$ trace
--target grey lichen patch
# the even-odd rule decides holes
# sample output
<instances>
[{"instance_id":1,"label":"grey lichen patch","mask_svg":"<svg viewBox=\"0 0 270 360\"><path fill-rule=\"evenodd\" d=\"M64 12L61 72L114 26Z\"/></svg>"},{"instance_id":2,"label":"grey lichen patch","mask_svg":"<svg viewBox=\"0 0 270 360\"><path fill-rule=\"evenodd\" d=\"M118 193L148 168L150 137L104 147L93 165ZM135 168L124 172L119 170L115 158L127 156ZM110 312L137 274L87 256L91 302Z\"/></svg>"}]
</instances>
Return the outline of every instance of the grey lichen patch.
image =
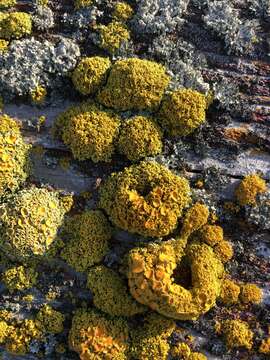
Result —
<instances>
[{"instance_id":1,"label":"grey lichen patch","mask_svg":"<svg viewBox=\"0 0 270 360\"><path fill-rule=\"evenodd\" d=\"M32 17L34 26L38 29L38 30L43 31L50 29L54 27L54 14L52 10L49 7L45 6L37 6Z\"/></svg>"}]
</instances>

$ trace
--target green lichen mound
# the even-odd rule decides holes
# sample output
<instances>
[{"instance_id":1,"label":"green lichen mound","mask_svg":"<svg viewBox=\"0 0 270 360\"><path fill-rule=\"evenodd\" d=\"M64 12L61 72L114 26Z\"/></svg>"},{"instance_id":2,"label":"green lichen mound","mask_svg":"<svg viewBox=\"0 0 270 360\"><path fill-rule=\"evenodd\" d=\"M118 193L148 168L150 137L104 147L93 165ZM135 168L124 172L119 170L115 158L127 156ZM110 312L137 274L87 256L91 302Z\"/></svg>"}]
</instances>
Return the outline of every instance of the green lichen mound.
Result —
<instances>
[{"instance_id":1,"label":"green lichen mound","mask_svg":"<svg viewBox=\"0 0 270 360\"><path fill-rule=\"evenodd\" d=\"M65 209L62 205L58 193L49 191L46 188L33 188L23 190L12 197L8 199L7 203L0 206L0 245L3 250L12 257L20 261L30 258L36 255L45 255L53 243L56 237L58 229L63 221Z\"/></svg>"},{"instance_id":2,"label":"green lichen mound","mask_svg":"<svg viewBox=\"0 0 270 360\"><path fill-rule=\"evenodd\" d=\"M0 0L0 9L12 7L12 6L16 5L17 1L18 0Z\"/></svg>"},{"instance_id":3,"label":"green lichen mound","mask_svg":"<svg viewBox=\"0 0 270 360\"><path fill-rule=\"evenodd\" d=\"M119 130L120 122L119 117L111 112L101 110L93 104L83 104L83 105L68 109L57 118L55 128L55 132L62 135L62 140L71 150L75 159L82 160L90 159L94 162L104 161L107 162L111 161L111 157L115 149L115 145Z\"/></svg>"},{"instance_id":4,"label":"green lichen mound","mask_svg":"<svg viewBox=\"0 0 270 360\"><path fill-rule=\"evenodd\" d=\"M63 314L61 312L54 310L51 306L47 305L44 305L39 311L36 318L36 322L38 326L42 331L44 333L48 333L57 334L63 332L64 328L63 323L65 318Z\"/></svg>"},{"instance_id":5,"label":"green lichen mound","mask_svg":"<svg viewBox=\"0 0 270 360\"><path fill-rule=\"evenodd\" d=\"M95 56L97 57L87 57L82 59L77 66L73 72L72 76L72 80L75 87L81 94L86 95L92 95L105 83L106 79L107 73L111 65L110 59L106 58Z\"/></svg>"},{"instance_id":6,"label":"green lichen mound","mask_svg":"<svg viewBox=\"0 0 270 360\"><path fill-rule=\"evenodd\" d=\"M14 191L24 182L29 174L30 167L28 158L30 147L29 145L26 145L21 135L19 126L15 120L6 115L0 115L0 197L8 190Z\"/></svg>"},{"instance_id":7,"label":"green lichen mound","mask_svg":"<svg viewBox=\"0 0 270 360\"><path fill-rule=\"evenodd\" d=\"M81 360L93 359L100 360L123 360L127 359L128 344L129 336L127 322L120 318L116 318L106 317L94 310L84 311L86 310L78 310L74 316L72 322L72 326L69 335L69 343L70 349L78 353Z\"/></svg>"},{"instance_id":8,"label":"green lichen mound","mask_svg":"<svg viewBox=\"0 0 270 360\"><path fill-rule=\"evenodd\" d=\"M109 250L108 242L111 237L111 228L108 221L101 211L86 211L81 214L75 216L67 221L62 233L69 239L61 253L61 257L71 266L77 271L86 271L87 269L95 264L100 262Z\"/></svg>"},{"instance_id":9,"label":"green lichen mound","mask_svg":"<svg viewBox=\"0 0 270 360\"><path fill-rule=\"evenodd\" d=\"M30 267L18 266L13 267L8 269L3 273L2 280L7 287L10 292L17 290L21 291L30 288L35 285L37 278L38 275L34 269Z\"/></svg>"},{"instance_id":10,"label":"green lichen mound","mask_svg":"<svg viewBox=\"0 0 270 360\"><path fill-rule=\"evenodd\" d=\"M145 311L145 307L135 301L129 293L128 291L128 287L125 283L124 279L121 278L119 274L112 270L101 265L93 268L88 271L88 286L93 294L93 300L95 307L104 312L110 315L115 316L123 316L128 317Z\"/></svg>"},{"instance_id":11,"label":"green lichen mound","mask_svg":"<svg viewBox=\"0 0 270 360\"><path fill-rule=\"evenodd\" d=\"M160 128L155 121L147 117L143 116L137 116L128 120L124 123L120 132L119 140L118 145L118 149L120 153L125 155L129 160L133 161L137 161L144 158L148 156L153 156L159 154L162 150L162 132Z\"/></svg>"},{"instance_id":12,"label":"green lichen mound","mask_svg":"<svg viewBox=\"0 0 270 360\"><path fill-rule=\"evenodd\" d=\"M175 329L176 325L174 321L170 319L167 319L155 313L150 313L144 320L144 324L137 329L133 330L131 333L132 342L131 351L132 356L136 359L145 360L153 360L151 359L167 360L170 347L168 340L169 337Z\"/></svg>"},{"instance_id":13,"label":"green lichen mound","mask_svg":"<svg viewBox=\"0 0 270 360\"><path fill-rule=\"evenodd\" d=\"M194 90L188 89L180 89L171 93L166 97L162 103L161 108L159 112L160 123L165 130L172 136L185 136L190 134L204 122L205 122L205 113L207 106L207 101L206 96Z\"/></svg>"},{"instance_id":14,"label":"green lichen mound","mask_svg":"<svg viewBox=\"0 0 270 360\"><path fill-rule=\"evenodd\" d=\"M12 12L10 13L0 13L0 38L2 38L8 40L13 39L17 39L21 38L26 35L31 34L32 28L32 20L30 15L26 13L22 12Z\"/></svg>"},{"instance_id":15,"label":"green lichen mound","mask_svg":"<svg viewBox=\"0 0 270 360\"><path fill-rule=\"evenodd\" d=\"M109 216L112 222L117 226L132 233L137 233L144 236L155 237L162 237L171 233L177 225L178 218L181 216L183 208L189 203L190 197L190 188L187 180L173 173L165 167L156 163L144 161L137 165L133 165L118 173L113 173L107 180L101 188L100 197L100 207L104 209Z\"/></svg>"},{"instance_id":16,"label":"green lichen mound","mask_svg":"<svg viewBox=\"0 0 270 360\"><path fill-rule=\"evenodd\" d=\"M112 22L107 25L99 25L96 27L99 31L100 39L100 46L104 49L108 51L109 53L114 54L120 47L123 43L127 42L130 38L130 33L127 26L123 23L119 21L115 20L112 21Z\"/></svg>"},{"instance_id":17,"label":"green lichen mound","mask_svg":"<svg viewBox=\"0 0 270 360\"><path fill-rule=\"evenodd\" d=\"M105 106L119 110L133 110L154 109L158 107L164 92L168 85L171 78L167 75L163 66L155 62L136 58L131 58L129 59L119 60L113 65L105 87L98 96L98 100Z\"/></svg>"}]
</instances>

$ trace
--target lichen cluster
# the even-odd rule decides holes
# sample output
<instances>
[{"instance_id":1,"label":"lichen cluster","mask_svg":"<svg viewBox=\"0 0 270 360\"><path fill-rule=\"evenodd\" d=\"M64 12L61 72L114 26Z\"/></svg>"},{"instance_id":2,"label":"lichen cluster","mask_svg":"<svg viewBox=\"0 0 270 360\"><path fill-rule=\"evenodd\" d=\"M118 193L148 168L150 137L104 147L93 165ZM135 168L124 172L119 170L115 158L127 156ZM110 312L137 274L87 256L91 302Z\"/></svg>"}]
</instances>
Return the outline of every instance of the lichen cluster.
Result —
<instances>
[{"instance_id":1,"label":"lichen cluster","mask_svg":"<svg viewBox=\"0 0 270 360\"><path fill-rule=\"evenodd\" d=\"M30 288L36 283L38 274L37 273L34 269L35 268L20 266L16 266L8 269L3 273L2 280L9 290L11 292L18 290L20 291L23 290Z\"/></svg>"},{"instance_id":2,"label":"lichen cluster","mask_svg":"<svg viewBox=\"0 0 270 360\"><path fill-rule=\"evenodd\" d=\"M259 176L255 174L250 174L245 177L240 183L235 192L236 198L239 204L243 206L246 205L250 205L252 206L256 204L256 199L258 194L266 192L267 188L265 180L263 179Z\"/></svg>"},{"instance_id":3,"label":"lichen cluster","mask_svg":"<svg viewBox=\"0 0 270 360\"><path fill-rule=\"evenodd\" d=\"M0 38L2 38L8 40L13 39L17 39L21 38L26 35L31 34L32 28L32 22L31 17L28 13L20 12L12 12L10 13L0 13Z\"/></svg>"},{"instance_id":4,"label":"lichen cluster","mask_svg":"<svg viewBox=\"0 0 270 360\"><path fill-rule=\"evenodd\" d=\"M225 338L226 344L229 348L245 348L249 350L252 348L253 344L253 333L250 328L247 322L240 320L226 320L221 323L222 324L217 324L217 329L218 333L222 333Z\"/></svg>"}]
</instances>

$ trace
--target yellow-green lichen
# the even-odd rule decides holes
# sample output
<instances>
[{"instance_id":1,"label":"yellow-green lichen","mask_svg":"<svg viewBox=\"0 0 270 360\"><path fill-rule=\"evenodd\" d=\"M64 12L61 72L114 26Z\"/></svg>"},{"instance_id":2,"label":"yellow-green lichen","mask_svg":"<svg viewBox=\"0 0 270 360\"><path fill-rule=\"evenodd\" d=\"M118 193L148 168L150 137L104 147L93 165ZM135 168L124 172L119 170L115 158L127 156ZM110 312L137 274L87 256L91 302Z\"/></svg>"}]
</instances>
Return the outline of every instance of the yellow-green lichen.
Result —
<instances>
[{"instance_id":1,"label":"yellow-green lichen","mask_svg":"<svg viewBox=\"0 0 270 360\"><path fill-rule=\"evenodd\" d=\"M90 6L93 4L93 0L75 0L74 3L75 9L78 9Z\"/></svg>"},{"instance_id":2,"label":"yellow-green lichen","mask_svg":"<svg viewBox=\"0 0 270 360\"><path fill-rule=\"evenodd\" d=\"M8 190L16 190L26 179L29 174L29 163L28 158L29 154L30 146L25 144L25 143L20 132L20 128L17 122L13 119L6 115L0 115L0 197Z\"/></svg>"},{"instance_id":3,"label":"yellow-green lichen","mask_svg":"<svg viewBox=\"0 0 270 360\"><path fill-rule=\"evenodd\" d=\"M113 20L112 22L107 25L100 25L96 26L96 28L99 32L100 38L100 46L104 49L108 51L109 53L114 54L120 47L123 43L127 42L130 38L130 33L127 26L123 23L119 21Z\"/></svg>"},{"instance_id":4,"label":"yellow-green lichen","mask_svg":"<svg viewBox=\"0 0 270 360\"><path fill-rule=\"evenodd\" d=\"M255 284L254 284L248 283L250 284L245 284L241 285L241 290L239 298L242 303L247 304L251 303L252 304L259 304L262 300L262 290Z\"/></svg>"},{"instance_id":5,"label":"yellow-green lichen","mask_svg":"<svg viewBox=\"0 0 270 360\"><path fill-rule=\"evenodd\" d=\"M144 116L137 116L124 122L120 132L118 143L118 149L120 153L125 155L129 160L133 161L137 161L148 156L153 156L159 154L162 150L162 131L154 120Z\"/></svg>"},{"instance_id":6,"label":"yellow-green lichen","mask_svg":"<svg viewBox=\"0 0 270 360\"><path fill-rule=\"evenodd\" d=\"M13 39L17 39L21 38L26 35L31 34L32 28L32 22L31 15L28 14L23 12L12 12L10 13L0 13L0 38L7 39L5 40Z\"/></svg>"},{"instance_id":7,"label":"yellow-green lichen","mask_svg":"<svg viewBox=\"0 0 270 360\"><path fill-rule=\"evenodd\" d=\"M213 247L223 240L223 228L217 225L206 225L201 229L200 233L200 237L201 241L202 241Z\"/></svg>"},{"instance_id":8,"label":"yellow-green lichen","mask_svg":"<svg viewBox=\"0 0 270 360\"><path fill-rule=\"evenodd\" d=\"M124 279L121 278L119 274L112 270L102 265L89 269L88 274L88 286L93 294L93 301L95 306L100 310L113 316L125 316L129 317L141 312L145 311L145 307L138 303L133 299L129 293L128 287Z\"/></svg>"},{"instance_id":9,"label":"yellow-green lichen","mask_svg":"<svg viewBox=\"0 0 270 360\"><path fill-rule=\"evenodd\" d=\"M36 318L36 322L40 328L41 328L43 333L50 333L55 334L63 332L64 328L63 323L65 318L63 314L61 312L54 310L51 306L47 305L44 305L39 311Z\"/></svg>"},{"instance_id":10,"label":"yellow-green lichen","mask_svg":"<svg viewBox=\"0 0 270 360\"><path fill-rule=\"evenodd\" d=\"M179 358L184 360L188 360L191 354L191 350L189 346L185 343L183 342L181 342L176 345L172 347L171 353L173 357Z\"/></svg>"},{"instance_id":11,"label":"yellow-green lichen","mask_svg":"<svg viewBox=\"0 0 270 360\"><path fill-rule=\"evenodd\" d=\"M0 53L3 53L7 51L8 49L9 42L3 39L0 39ZM0 109L1 111L1 106Z\"/></svg>"},{"instance_id":12,"label":"yellow-green lichen","mask_svg":"<svg viewBox=\"0 0 270 360\"><path fill-rule=\"evenodd\" d=\"M117 2L115 5L113 13L113 18L120 21L126 21L130 19L133 15L133 10L131 6L125 2Z\"/></svg>"},{"instance_id":13,"label":"yellow-green lichen","mask_svg":"<svg viewBox=\"0 0 270 360\"><path fill-rule=\"evenodd\" d=\"M247 322L239 320L226 320L222 322L223 323L217 325L217 332L223 334L228 348L241 348L241 347L245 348L249 350L252 348L253 344L253 333L250 328Z\"/></svg>"},{"instance_id":14,"label":"yellow-green lichen","mask_svg":"<svg viewBox=\"0 0 270 360\"><path fill-rule=\"evenodd\" d=\"M187 212L184 219L181 231L182 236L188 237L191 233L197 230L199 230L202 226L206 224L209 216L209 212L208 208L204 205L199 203L195 203Z\"/></svg>"},{"instance_id":15,"label":"yellow-green lichen","mask_svg":"<svg viewBox=\"0 0 270 360\"><path fill-rule=\"evenodd\" d=\"M45 255L48 251L56 237L57 232L62 222L66 210L63 207L58 193L50 191L46 189L33 187L33 188L23 190L9 199L7 203L1 205L0 210L0 218L1 224L0 235L0 247L10 256L18 260L25 260L36 255Z\"/></svg>"},{"instance_id":16,"label":"yellow-green lichen","mask_svg":"<svg viewBox=\"0 0 270 360\"><path fill-rule=\"evenodd\" d=\"M259 353L265 354L266 355L270 355L270 337L267 337L269 338L263 340L260 345L259 349Z\"/></svg>"},{"instance_id":17,"label":"yellow-green lichen","mask_svg":"<svg viewBox=\"0 0 270 360\"><path fill-rule=\"evenodd\" d=\"M18 0L0 0L0 9L12 7L12 6L16 5L17 1Z\"/></svg>"},{"instance_id":18,"label":"yellow-green lichen","mask_svg":"<svg viewBox=\"0 0 270 360\"><path fill-rule=\"evenodd\" d=\"M61 257L65 260L77 271L86 271L88 268L101 261L109 249L108 242L111 237L111 228L106 218L101 211L86 211L81 214L75 216L67 221L63 231L69 240L65 245L65 246L61 253Z\"/></svg>"},{"instance_id":19,"label":"yellow-green lichen","mask_svg":"<svg viewBox=\"0 0 270 360\"><path fill-rule=\"evenodd\" d=\"M165 167L156 163L144 161L137 165L133 165L124 169L122 172L112 174L107 180L101 188L100 197L100 205L110 217L111 221L117 226L132 233L137 233L144 236L157 237L165 236L171 233L177 225L177 220L181 216L183 208L189 203L190 197L190 189L187 180L174 174Z\"/></svg>"},{"instance_id":20,"label":"yellow-green lichen","mask_svg":"<svg viewBox=\"0 0 270 360\"><path fill-rule=\"evenodd\" d=\"M207 360L207 358L204 354L197 352L192 352L189 358L187 359L190 360Z\"/></svg>"},{"instance_id":21,"label":"yellow-green lichen","mask_svg":"<svg viewBox=\"0 0 270 360\"><path fill-rule=\"evenodd\" d=\"M46 98L47 92L46 88L40 85L39 84L36 88L31 91L30 96L31 96L31 100L36 104L42 104Z\"/></svg>"},{"instance_id":22,"label":"yellow-green lichen","mask_svg":"<svg viewBox=\"0 0 270 360\"><path fill-rule=\"evenodd\" d=\"M143 326L136 329L131 332L132 343L131 350L131 354L135 359L144 360L151 360L156 359L161 360L165 360L167 359L170 347L168 341L169 336L171 335L174 330L176 326L175 322L169 319L167 319L157 314L153 313L147 316L144 320Z\"/></svg>"},{"instance_id":23,"label":"yellow-green lichen","mask_svg":"<svg viewBox=\"0 0 270 360\"><path fill-rule=\"evenodd\" d=\"M257 195L261 193L266 192L267 188L265 180L264 180L259 176L255 174L250 174L252 175L247 175L240 183L235 192L236 198L239 204L243 206L246 205L255 205L256 203L256 199Z\"/></svg>"},{"instance_id":24,"label":"yellow-green lichen","mask_svg":"<svg viewBox=\"0 0 270 360\"><path fill-rule=\"evenodd\" d=\"M72 322L72 326L69 335L69 345L71 350L73 350L79 354L81 360L88 360L92 359L101 360L123 360L127 359L129 332L128 326L126 321L120 318L116 318L106 317L94 310L84 311L86 310L78 310L74 316Z\"/></svg>"},{"instance_id":25,"label":"yellow-green lichen","mask_svg":"<svg viewBox=\"0 0 270 360\"><path fill-rule=\"evenodd\" d=\"M35 285L37 278L38 274L37 273L33 268L29 267L20 266L16 266L8 269L3 273L2 280L10 291L13 292L14 290L18 290L21 291L30 288Z\"/></svg>"},{"instance_id":26,"label":"yellow-green lichen","mask_svg":"<svg viewBox=\"0 0 270 360\"><path fill-rule=\"evenodd\" d=\"M116 61L110 72L106 86L99 94L98 99L105 106L119 110L133 110L154 109L158 107L164 92L168 85L171 78L166 73L165 68L161 65L155 62L136 58L130 58Z\"/></svg>"},{"instance_id":27,"label":"yellow-green lichen","mask_svg":"<svg viewBox=\"0 0 270 360\"><path fill-rule=\"evenodd\" d=\"M161 105L161 108L159 112L160 123L163 128L167 131L169 135L174 136L185 136L190 134L204 122L205 122L205 113L207 106L207 101L206 96L194 90L188 89L179 89L169 94L164 100Z\"/></svg>"},{"instance_id":28,"label":"yellow-green lichen","mask_svg":"<svg viewBox=\"0 0 270 360\"><path fill-rule=\"evenodd\" d=\"M4 321L0 321L0 344L4 343L4 342L8 335L8 324Z\"/></svg>"},{"instance_id":29,"label":"yellow-green lichen","mask_svg":"<svg viewBox=\"0 0 270 360\"><path fill-rule=\"evenodd\" d=\"M220 300L226 305L230 305L229 306L237 303L239 298L240 291L240 287L233 281L229 279L225 279L222 284L220 296Z\"/></svg>"},{"instance_id":30,"label":"yellow-green lichen","mask_svg":"<svg viewBox=\"0 0 270 360\"><path fill-rule=\"evenodd\" d=\"M225 240L222 240L214 246L214 251L218 258L224 263L228 262L233 257L234 251L233 253L233 248L230 242Z\"/></svg>"},{"instance_id":31,"label":"yellow-green lichen","mask_svg":"<svg viewBox=\"0 0 270 360\"><path fill-rule=\"evenodd\" d=\"M81 106L71 108L61 114L56 121L56 127L62 135L62 140L71 150L75 159L82 160L90 159L94 162L105 161L111 161L111 157L115 149L115 145L119 130L120 122L119 117L111 112L101 110L93 104L84 104Z\"/></svg>"},{"instance_id":32,"label":"yellow-green lichen","mask_svg":"<svg viewBox=\"0 0 270 360\"><path fill-rule=\"evenodd\" d=\"M81 59L81 60L73 72L72 76L72 80L75 87L81 94L85 95L89 95L93 94L105 83L108 71L111 65L110 59L97 56L93 57L88 57Z\"/></svg>"}]
</instances>

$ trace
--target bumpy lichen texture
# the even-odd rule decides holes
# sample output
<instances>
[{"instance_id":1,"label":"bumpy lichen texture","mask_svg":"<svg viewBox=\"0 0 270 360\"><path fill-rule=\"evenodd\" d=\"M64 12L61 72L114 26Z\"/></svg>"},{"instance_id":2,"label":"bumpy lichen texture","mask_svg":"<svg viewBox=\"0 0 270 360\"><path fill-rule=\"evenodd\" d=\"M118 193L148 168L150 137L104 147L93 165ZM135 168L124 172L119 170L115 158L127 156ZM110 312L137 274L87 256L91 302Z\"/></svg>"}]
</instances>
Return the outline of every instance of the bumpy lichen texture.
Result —
<instances>
[{"instance_id":1,"label":"bumpy lichen texture","mask_svg":"<svg viewBox=\"0 0 270 360\"><path fill-rule=\"evenodd\" d=\"M158 107L164 92L168 85L171 78L166 73L165 68L161 65L155 62L136 58L130 58L116 61L110 72L106 86L99 94L98 99L103 105L119 110L133 110L154 109Z\"/></svg>"},{"instance_id":2,"label":"bumpy lichen texture","mask_svg":"<svg viewBox=\"0 0 270 360\"><path fill-rule=\"evenodd\" d=\"M182 226L181 233L183 236L187 237L193 232L199 230L202 226L206 224L209 216L209 211L207 207L203 204L199 203L195 203L186 213L183 222Z\"/></svg>"},{"instance_id":3,"label":"bumpy lichen texture","mask_svg":"<svg viewBox=\"0 0 270 360\"><path fill-rule=\"evenodd\" d=\"M160 123L163 128L167 131L169 135L174 136L186 136L190 134L203 123L204 123L206 118L205 113L207 106L207 100L205 95L191 89L179 89L174 91L167 96L162 103L159 113Z\"/></svg>"},{"instance_id":4,"label":"bumpy lichen texture","mask_svg":"<svg viewBox=\"0 0 270 360\"><path fill-rule=\"evenodd\" d=\"M132 233L137 233L144 236L155 237L160 237L168 235L174 230L177 225L178 218L181 216L183 208L189 203L190 197L190 189L187 180L173 173L165 167L156 163L144 161L137 165L133 165L124 169L122 172L114 173L109 177L101 188L100 197L100 207L104 209L109 216L112 222L117 226Z\"/></svg>"},{"instance_id":5,"label":"bumpy lichen texture","mask_svg":"<svg viewBox=\"0 0 270 360\"><path fill-rule=\"evenodd\" d=\"M115 145L119 130L120 120L118 116L108 111L99 110L95 105L83 105L80 107L76 107L73 109L69 109L58 117L56 126L59 128L62 124L63 126L61 130L63 142L70 148L75 159L82 160L90 159L94 162L104 161L106 162L111 161L111 157L115 149Z\"/></svg>"},{"instance_id":6,"label":"bumpy lichen texture","mask_svg":"<svg viewBox=\"0 0 270 360\"><path fill-rule=\"evenodd\" d=\"M125 21L129 20L132 16L133 14L133 10L131 6L128 3L124 2L117 2L115 5L113 13L113 18L120 21Z\"/></svg>"},{"instance_id":7,"label":"bumpy lichen texture","mask_svg":"<svg viewBox=\"0 0 270 360\"><path fill-rule=\"evenodd\" d=\"M155 121L147 117L143 116L137 116L128 120L124 123L120 132L118 143L118 149L120 153L125 155L129 160L133 161L137 161L148 156L152 156L156 155L161 152L162 148L162 132L160 128Z\"/></svg>"},{"instance_id":8,"label":"bumpy lichen texture","mask_svg":"<svg viewBox=\"0 0 270 360\"><path fill-rule=\"evenodd\" d=\"M44 333L50 333L54 334L61 333L64 329L63 323L65 318L63 314L61 312L54 310L51 306L47 305L44 305L39 311L37 315L36 320L37 323Z\"/></svg>"},{"instance_id":9,"label":"bumpy lichen texture","mask_svg":"<svg viewBox=\"0 0 270 360\"><path fill-rule=\"evenodd\" d=\"M76 0L74 1L75 9L78 9L90 6L93 4L93 0Z\"/></svg>"},{"instance_id":10,"label":"bumpy lichen texture","mask_svg":"<svg viewBox=\"0 0 270 360\"><path fill-rule=\"evenodd\" d=\"M19 260L25 260L36 255L44 256L52 245L56 237L58 229L63 221L64 215L66 210L61 202L58 193L49 191L46 188L33 188L23 190L9 199L7 203L1 205L1 211L0 218L1 224L0 235L1 233L0 245L3 250L12 257Z\"/></svg>"},{"instance_id":11,"label":"bumpy lichen texture","mask_svg":"<svg viewBox=\"0 0 270 360\"><path fill-rule=\"evenodd\" d=\"M239 297L242 303L247 304L251 303L252 304L259 304L262 300L262 290L255 284L245 284L241 286L241 290L240 295Z\"/></svg>"},{"instance_id":12,"label":"bumpy lichen texture","mask_svg":"<svg viewBox=\"0 0 270 360\"><path fill-rule=\"evenodd\" d=\"M3 39L0 39L0 54L6 52L8 49L9 42ZM1 111L1 106L0 109Z\"/></svg>"},{"instance_id":13,"label":"bumpy lichen texture","mask_svg":"<svg viewBox=\"0 0 270 360\"><path fill-rule=\"evenodd\" d=\"M138 313L145 311L145 307L138 303L133 299L129 293L128 287L123 278L121 278L119 274L112 270L102 265L95 267L91 268L88 272L88 280L87 284L93 294L93 300L95 307L104 312L110 315L115 316L123 316L127 317L132 316Z\"/></svg>"},{"instance_id":14,"label":"bumpy lichen texture","mask_svg":"<svg viewBox=\"0 0 270 360\"><path fill-rule=\"evenodd\" d=\"M112 22L107 25L99 25L96 27L99 32L101 41L100 46L112 54L114 54L120 47L123 43L127 42L130 38L130 33L127 26L121 22L119 21L113 20Z\"/></svg>"},{"instance_id":15,"label":"bumpy lichen texture","mask_svg":"<svg viewBox=\"0 0 270 360\"><path fill-rule=\"evenodd\" d=\"M46 98L47 92L46 88L40 85L39 84L36 88L31 91L30 96L31 96L31 100L36 104L42 104Z\"/></svg>"},{"instance_id":16,"label":"bumpy lichen texture","mask_svg":"<svg viewBox=\"0 0 270 360\"><path fill-rule=\"evenodd\" d=\"M26 179L29 173L29 163L28 158L30 146L25 144L25 143L20 132L20 128L16 121L6 115L0 115L0 197L8 190L16 190Z\"/></svg>"},{"instance_id":17,"label":"bumpy lichen texture","mask_svg":"<svg viewBox=\"0 0 270 360\"><path fill-rule=\"evenodd\" d=\"M222 284L220 296L220 299L224 304L229 306L237 303L238 301L239 296L240 292L240 286L239 286L233 281L229 279L225 279Z\"/></svg>"},{"instance_id":18,"label":"bumpy lichen texture","mask_svg":"<svg viewBox=\"0 0 270 360\"><path fill-rule=\"evenodd\" d=\"M132 343L131 350L131 354L135 359L152 360L152 359L165 360L167 359L170 347L168 341L169 336L171 335L174 330L176 326L175 322L169 319L167 319L157 314L153 313L147 316L144 320L143 326L136 329L131 332Z\"/></svg>"},{"instance_id":19,"label":"bumpy lichen texture","mask_svg":"<svg viewBox=\"0 0 270 360\"><path fill-rule=\"evenodd\" d=\"M28 14L23 12L19 12L3 13L0 12L0 38L7 39L7 40L12 39L17 39L21 38L26 35L31 34L32 28L32 23L31 16Z\"/></svg>"},{"instance_id":20,"label":"bumpy lichen texture","mask_svg":"<svg viewBox=\"0 0 270 360\"><path fill-rule=\"evenodd\" d=\"M201 240L213 247L223 240L223 228L217 225L206 225L201 229L200 236Z\"/></svg>"},{"instance_id":21,"label":"bumpy lichen texture","mask_svg":"<svg viewBox=\"0 0 270 360\"><path fill-rule=\"evenodd\" d=\"M228 348L237 348L241 347L245 348L249 350L252 348L253 344L253 333L250 328L247 322L239 320L226 320L221 323L219 327L218 332L223 334L225 338L226 344Z\"/></svg>"},{"instance_id":22,"label":"bumpy lichen texture","mask_svg":"<svg viewBox=\"0 0 270 360\"><path fill-rule=\"evenodd\" d=\"M97 56L94 57L88 57L84 58L79 62L72 75L72 80L75 87L81 94L85 95L89 95L95 93L101 85L105 84L107 73L111 65L110 59Z\"/></svg>"},{"instance_id":23,"label":"bumpy lichen texture","mask_svg":"<svg viewBox=\"0 0 270 360\"><path fill-rule=\"evenodd\" d=\"M264 339L261 343L261 344L259 348L259 352L266 355L270 355L270 337L266 338L268 339Z\"/></svg>"},{"instance_id":24,"label":"bumpy lichen texture","mask_svg":"<svg viewBox=\"0 0 270 360\"><path fill-rule=\"evenodd\" d=\"M37 273L33 268L29 267L20 266L16 266L8 269L3 273L2 280L9 290L11 293L15 290L20 290L18 291L24 290L30 288L35 285L37 278L38 274Z\"/></svg>"},{"instance_id":25,"label":"bumpy lichen texture","mask_svg":"<svg viewBox=\"0 0 270 360\"><path fill-rule=\"evenodd\" d=\"M186 320L193 320L198 318L201 314L205 313L213 307L220 292L223 269L222 263L218 260L213 252L212 248L205 244L192 244L187 247L184 254L184 249L186 242L184 239L166 241L161 244L150 244L144 248L136 248L129 253L129 270L128 274L130 291L136 300L165 316L177 319ZM192 278L192 285L188 284L188 288L174 282L173 278L178 274L179 279L184 278L188 268L190 269ZM181 267L181 263L186 265Z\"/></svg>"},{"instance_id":26,"label":"bumpy lichen texture","mask_svg":"<svg viewBox=\"0 0 270 360\"><path fill-rule=\"evenodd\" d=\"M243 206L246 205L250 205L252 206L256 204L256 198L258 194L266 192L267 188L266 182L258 175L254 174L250 174L245 177L240 183L235 192L236 198L239 204Z\"/></svg>"},{"instance_id":27,"label":"bumpy lichen texture","mask_svg":"<svg viewBox=\"0 0 270 360\"><path fill-rule=\"evenodd\" d=\"M17 0L0 0L0 9L12 7L12 6L16 5Z\"/></svg>"},{"instance_id":28,"label":"bumpy lichen texture","mask_svg":"<svg viewBox=\"0 0 270 360\"><path fill-rule=\"evenodd\" d=\"M94 310L84 311L86 310L78 310L74 316L72 322L72 326L69 335L69 344L70 348L79 354L81 360L87 360L91 359L102 360L123 360L127 359L128 342L129 336L127 322L120 318L112 318L106 317Z\"/></svg>"},{"instance_id":29,"label":"bumpy lichen texture","mask_svg":"<svg viewBox=\"0 0 270 360\"><path fill-rule=\"evenodd\" d=\"M76 215L68 220L65 225L63 230L63 234L66 234L68 239L69 239L61 253L62 258L77 271L86 271L91 266L101 261L110 248L108 243L111 237L111 228L108 221L101 211L86 211L81 214Z\"/></svg>"},{"instance_id":30,"label":"bumpy lichen texture","mask_svg":"<svg viewBox=\"0 0 270 360\"><path fill-rule=\"evenodd\" d=\"M227 263L232 258L234 253L233 250L232 244L228 241L226 240L222 240L213 247L215 248L213 248L216 255L223 263Z\"/></svg>"}]
</instances>

